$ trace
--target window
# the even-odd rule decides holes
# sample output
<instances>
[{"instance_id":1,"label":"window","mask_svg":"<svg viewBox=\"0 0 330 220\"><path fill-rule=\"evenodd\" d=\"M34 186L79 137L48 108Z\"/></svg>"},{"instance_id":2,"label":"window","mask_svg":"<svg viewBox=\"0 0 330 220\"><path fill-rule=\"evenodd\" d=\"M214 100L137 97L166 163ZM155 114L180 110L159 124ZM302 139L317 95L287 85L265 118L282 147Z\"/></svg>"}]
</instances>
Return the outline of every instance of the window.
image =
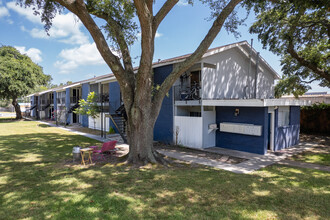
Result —
<instances>
[{"instance_id":1,"label":"window","mask_svg":"<svg viewBox=\"0 0 330 220\"><path fill-rule=\"evenodd\" d=\"M290 118L290 107L286 106L282 106L284 107L279 107L278 112L278 126L281 127L285 126L289 126Z\"/></svg>"},{"instance_id":2,"label":"window","mask_svg":"<svg viewBox=\"0 0 330 220\"><path fill-rule=\"evenodd\" d=\"M98 95L98 84L91 84L90 87L90 92L95 92L96 95Z\"/></svg>"}]
</instances>

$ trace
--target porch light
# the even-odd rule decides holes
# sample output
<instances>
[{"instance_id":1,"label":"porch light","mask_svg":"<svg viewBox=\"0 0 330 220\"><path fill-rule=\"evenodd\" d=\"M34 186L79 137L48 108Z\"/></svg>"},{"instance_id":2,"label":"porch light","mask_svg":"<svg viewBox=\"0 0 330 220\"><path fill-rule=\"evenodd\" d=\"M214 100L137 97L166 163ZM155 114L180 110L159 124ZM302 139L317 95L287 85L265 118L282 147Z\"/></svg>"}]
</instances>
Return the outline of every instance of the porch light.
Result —
<instances>
[{"instance_id":1,"label":"porch light","mask_svg":"<svg viewBox=\"0 0 330 220\"><path fill-rule=\"evenodd\" d=\"M239 109L235 109L235 111L234 115L237 116L239 115Z\"/></svg>"}]
</instances>

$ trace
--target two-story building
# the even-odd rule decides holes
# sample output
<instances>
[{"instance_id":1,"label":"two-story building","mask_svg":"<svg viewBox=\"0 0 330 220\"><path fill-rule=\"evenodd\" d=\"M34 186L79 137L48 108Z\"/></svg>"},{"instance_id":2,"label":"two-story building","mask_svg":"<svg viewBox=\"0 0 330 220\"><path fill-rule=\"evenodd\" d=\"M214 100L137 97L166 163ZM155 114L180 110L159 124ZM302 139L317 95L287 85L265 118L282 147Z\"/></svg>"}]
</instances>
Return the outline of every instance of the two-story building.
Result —
<instances>
[{"instance_id":1,"label":"two-story building","mask_svg":"<svg viewBox=\"0 0 330 220\"><path fill-rule=\"evenodd\" d=\"M247 42L243 41L225 46L209 49L204 55L201 60L196 63L178 79L169 91L169 96L164 98L159 116L155 124L154 133L154 140L169 143L175 143L194 148L220 147L261 154L265 154L267 150L276 151L299 143L299 130L300 106L308 103L304 101L282 99L274 99L274 81L280 77L270 66ZM54 100L54 111L64 111L65 123L80 123L82 126L100 130L108 131L109 127L113 127L116 131L121 133L125 132L125 126L122 115L118 115L116 110L120 109L122 104L119 85L112 73L74 83L70 85L54 89L45 93L51 93ZM97 103L100 107L100 117L95 120L85 115L79 116L72 112L77 106L77 102L80 98L87 99L89 92L95 92L99 98ZM190 54L160 61L153 64L155 84L161 84L166 77L170 74L174 66L185 60ZM31 108L40 105L40 93L31 98Z\"/></svg>"}]
</instances>

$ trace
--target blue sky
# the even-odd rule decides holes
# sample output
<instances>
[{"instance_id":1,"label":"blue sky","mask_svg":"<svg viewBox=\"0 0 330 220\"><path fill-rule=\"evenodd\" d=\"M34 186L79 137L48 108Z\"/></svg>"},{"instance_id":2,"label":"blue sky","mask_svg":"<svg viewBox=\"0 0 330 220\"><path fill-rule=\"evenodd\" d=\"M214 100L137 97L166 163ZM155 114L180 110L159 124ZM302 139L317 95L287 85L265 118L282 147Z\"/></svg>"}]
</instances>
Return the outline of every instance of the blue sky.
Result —
<instances>
[{"instance_id":1,"label":"blue sky","mask_svg":"<svg viewBox=\"0 0 330 220\"><path fill-rule=\"evenodd\" d=\"M53 79L53 83L57 84L68 81L77 81L109 73L111 72L109 68L104 62L98 52L89 34L77 17L67 12L56 16L49 34L51 36L46 35L39 17L34 15L32 10L28 8L22 8L16 5L14 1L8 1L0 0L0 44L5 45L13 46L30 56L35 62L42 66L45 74L50 74ZM206 19L211 15L208 7L196 1L193 6L187 4L183 1L180 1L165 19L159 27L155 44L155 49L154 60L165 59L193 52L205 35L212 23ZM210 47L215 47L239 41L246 40L250 42L252 37L254 40L254 47L281 76L280 58L268 51L263 49L256 36L248 33L248 27L253 23L254 17L252 12L245 24L248 26L240 26L239 30L242 36L236 39L233 34L229 34L223 29ZM131 48L132 58L140 56L140 45L138 41ZM313 83L312 87L313 91L326 91L330 92L329 88L322 88ZM238 6L239 14L245 17L245 11ZM157 10L163 1L156 1L155 10ZM138 57L134 65L138 65Z\"/></svg>"}]
</instances>

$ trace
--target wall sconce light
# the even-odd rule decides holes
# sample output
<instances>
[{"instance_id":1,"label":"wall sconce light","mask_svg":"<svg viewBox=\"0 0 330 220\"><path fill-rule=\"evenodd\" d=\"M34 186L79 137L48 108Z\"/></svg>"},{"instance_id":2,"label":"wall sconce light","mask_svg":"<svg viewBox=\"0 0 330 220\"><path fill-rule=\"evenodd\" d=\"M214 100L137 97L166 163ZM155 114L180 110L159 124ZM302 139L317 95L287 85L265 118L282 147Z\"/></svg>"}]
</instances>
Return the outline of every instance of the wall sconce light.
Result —
<instances>
[{"instance_id":1,"label":"wall sconce light","mask_svg":"<svg viewBox=\"0 0 330 220\"><path fill-rule=\"evenodd\" d=\"M239 115L239 109L235 109L235 111L234 115L237 116Z\"/></svg>"}]
</instances>

